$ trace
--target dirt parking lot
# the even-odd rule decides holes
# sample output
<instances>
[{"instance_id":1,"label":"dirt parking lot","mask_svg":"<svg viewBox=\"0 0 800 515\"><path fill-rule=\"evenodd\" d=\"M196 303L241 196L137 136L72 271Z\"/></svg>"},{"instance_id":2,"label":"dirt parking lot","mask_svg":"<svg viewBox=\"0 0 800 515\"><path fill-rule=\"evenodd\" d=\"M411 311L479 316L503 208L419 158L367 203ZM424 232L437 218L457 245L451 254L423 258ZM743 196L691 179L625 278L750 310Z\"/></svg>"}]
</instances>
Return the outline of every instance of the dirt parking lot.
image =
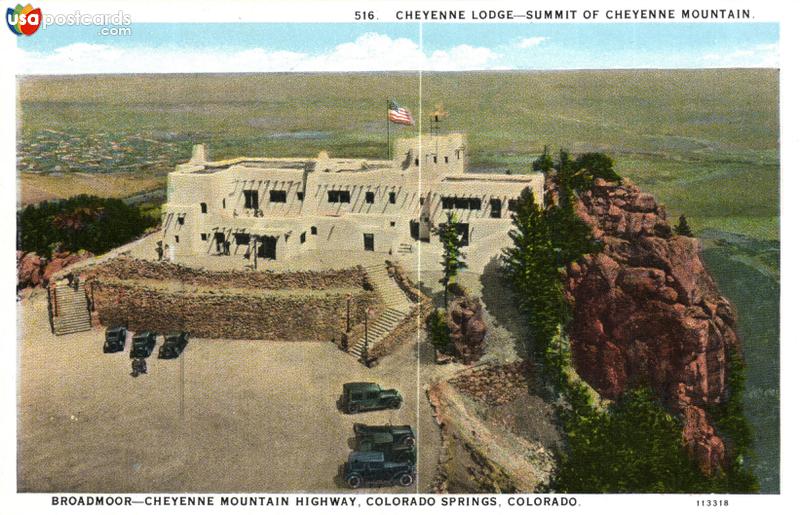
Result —
<instances>
[{"instance_id":1,"label":"dirt parking lot","mask_svg":"<svg viewBox=\"0 0 800 515\"><path fill-rule=\"evenodd\" d=\"M192 339L183 356L183 411L181 415L181 361L148 359L149 374L133 379L128 353L102 354L103 331L99 330L57 337L49 332L44 294L19 302L18 489L25 492L276 492L280 491L327 492L346 489L337 474L348 456L353 422L410 424L418 427L419 442L418 487L381 489L402 492L426 491L435 471L441 438L423 391L418 398L416 344L408 344L373 369L367 369L329 343L203 340ZM406 401L400 410L347 415L337 411L335 404L344 382L376 381L385 387L399 388Z\"/></svg>"}]
</instances>

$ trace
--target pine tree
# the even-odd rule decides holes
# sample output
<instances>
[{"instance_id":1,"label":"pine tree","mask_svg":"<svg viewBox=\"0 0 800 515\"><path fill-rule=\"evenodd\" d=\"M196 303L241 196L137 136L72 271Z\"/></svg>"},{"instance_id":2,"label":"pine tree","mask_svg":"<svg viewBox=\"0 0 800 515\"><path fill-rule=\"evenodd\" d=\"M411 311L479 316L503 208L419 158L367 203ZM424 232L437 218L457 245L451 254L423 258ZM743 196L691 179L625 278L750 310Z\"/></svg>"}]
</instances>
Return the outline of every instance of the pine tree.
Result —
<instances>
[{"instance_id":1,"label":"pine tree","mask_svg":"<svg viewBox=\"0 0 800 515\"><path fill-rule=\"evenodd\" d=\"M530 189L526 188L519 197L517 210L512 217L514 228L508 233L514 245L503 251L502 259L505 273L516 292L520 308L529 318L533 335L533 353L542 355L557 332L565 311L558 268L559 254L553 244L549 225L544 211L536 202Z\"/></svg>"},{"instance_id":2,"label":"pine tree","mask_svg":"<svg viewBox=\"0 0 800 515\"><path fill-rule=\"evenodd\" d=\"M548 172L553 169L554 164L553 160L549 153L549 150L547 146L545 146L542 154L533 162L532 167L533 171L537 171Z\"/></svg>"},{"instance_id":3,"label":"pine tree","mask_svg":"<svg viewBox=\"0 0 800 515\"><path fill-rule=\"evenodd\" d=\"M464 256L460 248L461 236L457 228L458 220L456 215L452 212L447 212L447 221L436 231L442 245L442 259L441 263L443 272L443 276L440 282L444 287L444 308L447 309L448 289L458 271L466 267L464 260Z\"/></svg>"},{"instance_id":4,"label":"pine tree","mask_svg":"<svg viewBox=\"0 0 800 515\"><path fill-rule=\"evenodd\" d=\"M694 237L693 233L686 219L685 215L681 214L679 218L679 222L674 228L676 234L689 237Z\"/></svg>"}]
</instances>

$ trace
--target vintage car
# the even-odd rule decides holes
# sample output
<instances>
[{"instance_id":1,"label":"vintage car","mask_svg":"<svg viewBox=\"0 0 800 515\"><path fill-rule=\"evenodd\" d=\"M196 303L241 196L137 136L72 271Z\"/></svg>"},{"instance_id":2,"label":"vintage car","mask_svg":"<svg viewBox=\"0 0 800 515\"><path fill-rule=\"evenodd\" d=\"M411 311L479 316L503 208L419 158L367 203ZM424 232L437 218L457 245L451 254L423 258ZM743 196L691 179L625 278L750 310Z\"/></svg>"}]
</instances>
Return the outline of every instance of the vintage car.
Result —
<instances>
[{"instance_id":1,"label":"vintage car","mask_svg":"<svg viewBox=\"0 0 800 515\"><path fill-rule=\"evenodd\" d=\"M355 451L350 454L344 470L344 477L347 485L353 489L376 483L398 485L406 487L413 485L416 479L416 468L413 463L405 462L400 463L387 460L384 454L380 452L363 452Z\"/></svg>"},{"instance_id":2,"label":"vintage car","mask_svg":"<svg viewBox=\"0 0 800 515\"><path fill-rule=\"evenodd\" d=\"M188 343L188 332L180 332L178 333L172 333L165 335L164 342L159 349L158 356L159 359L175 359L179 357Z\"/></svg>"},{"instance_id":3,"label":"vintage car","mask_svg":"<svg viewBox=\"0 0 800 515\"><path fill-rule=\"evenodd\" d=\"M105 339L103 349L103 353L114 353L123 351L125 346L127 335L127 328L121 326L107 329L105 333Z\"/></svg>"},{"instance_id":4,"label":"vintage car","mask_svg":"<svg viewBox=\"0 0 800 515\"><path fill-rule=\"evenodd\" d=\"M134 334L130 354L130 358L146 358L150 356L156 344L156 333L151 331L145 331Z\"/></svg>"},{"instance_id":5,"label":"vintage car","mask_svg":"<svg viewBox=\"0 0 800 515\"><path fill-rule=\"evenodd\" d=\"M394 444L403 445L407 447L411 447L415 445L416 441L414 431L410 425L397 426L393 425L375 425L373 426L359 423L355 423L353 427L356 438L357 445L361 445L361 442L368 441L376 435L381 434L389 434Z\"/></svg>"},{"instance_id":6,"label":"vintage car","mask_svg":"<svg viewBox=\"0 0 800 515\"><path fill-rule=\"evenodd\" d=\"M378 384L369 382L354 382L344 384L342 396L340 400L340 405L346 413L356 413L361 411L387 409L399 409L403 400L399 392L395 389L382 389Z\"/></svg>"},{"instance_id":7,"label":"vintage car","mask_svg":"<svg viewBox=\"0 0 800 515\"><path fill-rule=\"evenodd\" d=\"M395 442L394 437L391 433L385 432L363 435L357 442L357 451L362 452L379 452L383 453L386 460L399 463L409 462L416 463L416 449L414 444L408 445L403 442Z\"/></svg>"}]
</instances>

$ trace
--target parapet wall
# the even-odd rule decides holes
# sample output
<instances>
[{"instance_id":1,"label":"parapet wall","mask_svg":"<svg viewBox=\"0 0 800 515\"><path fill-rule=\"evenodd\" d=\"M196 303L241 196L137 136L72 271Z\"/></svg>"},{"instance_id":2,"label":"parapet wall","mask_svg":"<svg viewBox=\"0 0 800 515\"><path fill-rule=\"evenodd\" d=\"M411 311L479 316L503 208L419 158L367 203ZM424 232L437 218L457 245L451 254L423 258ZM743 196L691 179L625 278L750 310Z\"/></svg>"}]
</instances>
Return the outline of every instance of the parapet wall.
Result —
<instances>
[{"instance_id":1,"label":"parapet wall","mask_svg":"<svg viewBox=\"0 0 800 515\"><path fill-rule=\"evenodd\" d=\"M168 262L155 262L122 256L93 267L85 273L87 279L98 278L112 278L116 280L144 280L149 279L180 282L188 286L205 286L229 288L247 288L273 290L282 290L300 288L312 289L339 288L370 288L365 271L359 267L332 270L285 272L279 273L268 271L212 271L184 266Z\"/></svg>"}]
</instances>

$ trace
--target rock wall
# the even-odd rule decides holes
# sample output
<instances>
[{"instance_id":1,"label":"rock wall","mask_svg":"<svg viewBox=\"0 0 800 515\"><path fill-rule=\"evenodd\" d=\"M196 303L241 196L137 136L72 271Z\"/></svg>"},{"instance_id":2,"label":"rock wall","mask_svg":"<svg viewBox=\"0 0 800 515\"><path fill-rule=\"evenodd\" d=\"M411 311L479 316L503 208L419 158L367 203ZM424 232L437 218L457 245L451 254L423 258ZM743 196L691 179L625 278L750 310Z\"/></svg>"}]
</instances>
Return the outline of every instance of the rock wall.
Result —
<instances>
[{"instance_id":1,"label":"rock wall","mask_svg":"<svg viewBox=\"0 0 800 515\"><path fill-rule=\"evenodd\" d=\"M213 287L281 290L297 288L317 289L354 287L359 288L367 287L371 289L365 271L359 267L320 271L303 271L278 273L269 271L212 271L184 266L164 261L160 262L150 261L121 256L115 259L99 264L85 272L86 277L112 278L116 280L132 280L151 279L167 281L177 281L188 286L209 286Z\"/></svg>"},{"instance_id":2,"label":"rock wall","mask_svg":"<svg viewBox=\"0 0 800 515\"><path fill-rule=\"evenodd\" d=\"M343 293L325 293L289 295L264 291L252 294L197 291L178 292L139 285L126 281L100 280L95 279L88 287L98 322L106 326L125 325L133 331L150 330L161 332L187 330L194 336L207 338L283 340L288 341L328 341L337 338L345 328L347 295ZM362 290L353 294L352 305L356 321L367 305L372 306L382 302L374 291Z\"/></svg>"},{"instance_id":3,"label":"rock wall","mask_svg":"<svg viewBox=\"0 0 800 515\"><path fill-rule=\"evenodd\" d=\"M613 185L598 179L592 188L581 195L576 203L576 213L592 228L594 237L603 243L602 251L572 264L567 271L565 291L568 299L575 307L571 335L574 364L580 375L605 397L616 398L627 388L644 383L654 388L672 410L682 414L685 422L684 437L687 447L706 473L710 473L724 463L726 454L725 444L715 432L705 408L723 401L726 394L726 356L739 350L733 310L729 302L721 296L701 261L699 240L673 234L663 207L658 205L652 195L642 192L633 184Z\"/></svg>"}]
</instances>

